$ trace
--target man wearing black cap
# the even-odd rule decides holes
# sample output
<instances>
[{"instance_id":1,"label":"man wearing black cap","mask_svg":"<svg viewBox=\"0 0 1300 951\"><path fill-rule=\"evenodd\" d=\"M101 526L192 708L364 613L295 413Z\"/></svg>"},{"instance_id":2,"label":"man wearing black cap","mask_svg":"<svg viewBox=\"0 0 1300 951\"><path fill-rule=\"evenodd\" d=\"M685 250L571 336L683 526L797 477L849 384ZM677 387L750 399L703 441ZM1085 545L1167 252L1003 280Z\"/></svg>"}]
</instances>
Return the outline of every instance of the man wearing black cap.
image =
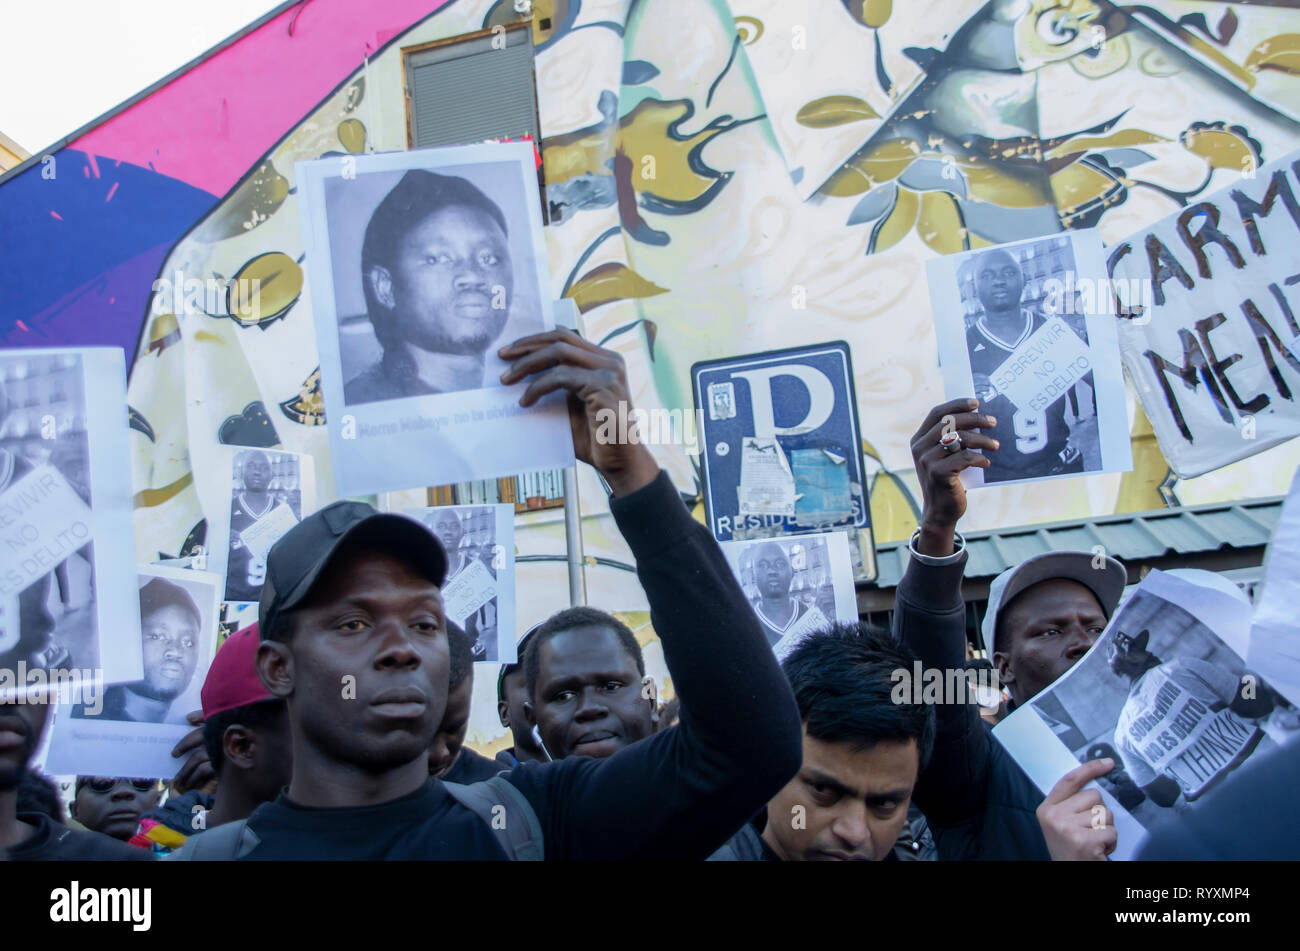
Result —
<instances>
[{"instance_id":1,"label":"man wearing black cap","mask_svg":"<svg viewBox=\"0 0 1300 951\"><path fill-rule=\"evenodd\" d=\"M153 578L139 590L144 679L137 683L115 686L105 690L100 718L117 721L163 723L186 723L184 715L171 713L172 702L187 690L197 666L199 639L202 621L198 607L185 589L179 585L160 578ZM73 715L80 717L91 715L86 708L80 708Z\"/></svg>"},{"instance_id":2,"label":"man wearing black cap","mask_svg":"<svg viewBox=\"0 0 1300 951\"><path fill-rule=\"evenodd\" d=\"M522 338L499 352L510 363L502 382L529 381L520 404L527 406L557 389L568 393L576 456L597 468L612 489L611 510L632 551L684 710L683 724L600 761L580 756L550 764L526 764L510 772L496 791L530 813L545 859L702 859L716 849L794 773L800 762L800 720L789 688L715 540L691 515L643 445L601 443L596 437L601 419L629 397L622 359L564 329ZM440 591L447 565L442 547L420 522L342 501L306 518L271 548L260 608L259 675L272 693L287 700L293 744L293 775L286 793L252 813L231 856L245 859L500 859L509 856L497 829L428 772L427 753L448 701L448 645Z\"/></svg>"},{"instance_id":3,"label":"man wearing black cap","mask_svg":"<svg viewBox=\"0 0 1300 951\"><path fill-rule=\"evenodd\" d=\"M368 314L383 355L377 364L345 383L345 401L351 405L424 394L454 392L484 387L485 353L502 332L509 317L513 277L505 219L499 207L469 180L422 170L409 170L376 208L366 228L361 254L362 285Z\"/></svg>"},{"instance_id":4,"label":"man wearing black cap","mask_svg":"<svg viewBox=\"0 0 1300 951\"><path fill-rule=\"evenodd\" d=\"M938 704L935 755L917 783L915 800L930 822L941 860L998 859L1043 859L1063 857L1067 842L1072 857L1103 858L1115 845L1115 831L1109 820L1098 824L1090 806L1101 801L1099 794L1082 786L1113 768L1111 759L1094 760L1069 773L1047 800L982 721L973 692L968 701ZM988 457L972 450L998 449L998 440L978 430L995 430L996 420L979 411L976 399L958 399L933 408L912 439L912 453L924 500L920 526L911 539L909 564L896 592L894 633L920 657L925 667L945 671L966 666L965 611L961 584L967 553L955 526L967 506L960 475L966 467L989 467ZM1101 635L1123 592L1127 572L1115 559L1089 552L1052 552L1036 555L1006 570L992 582L982 630L984 645L1014 706L1025 702L1071 668ZM959 438L942 440L949 431Z\"/></svg>"}]
</instances>

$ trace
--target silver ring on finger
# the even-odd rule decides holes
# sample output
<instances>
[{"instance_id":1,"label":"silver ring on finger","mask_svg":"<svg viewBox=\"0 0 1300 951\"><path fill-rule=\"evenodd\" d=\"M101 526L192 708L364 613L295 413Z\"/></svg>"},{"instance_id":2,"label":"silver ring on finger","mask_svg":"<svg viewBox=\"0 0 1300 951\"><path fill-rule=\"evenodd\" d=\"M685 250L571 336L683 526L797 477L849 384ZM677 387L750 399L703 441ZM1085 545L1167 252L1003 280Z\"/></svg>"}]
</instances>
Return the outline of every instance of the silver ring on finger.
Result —
<instances>
[{"instance_id":1,"label":"silver ring on finger","mask_svg":"<svg viewBox=\"0 0 1300 951\"><path fill-rule=\"evenodd\" d=\"M949 431L942 434L939 441L939 445L948 453L954 453L960 451L963 447L962 441L959 433L955 431Z\"/></svg>"}]
</instances>

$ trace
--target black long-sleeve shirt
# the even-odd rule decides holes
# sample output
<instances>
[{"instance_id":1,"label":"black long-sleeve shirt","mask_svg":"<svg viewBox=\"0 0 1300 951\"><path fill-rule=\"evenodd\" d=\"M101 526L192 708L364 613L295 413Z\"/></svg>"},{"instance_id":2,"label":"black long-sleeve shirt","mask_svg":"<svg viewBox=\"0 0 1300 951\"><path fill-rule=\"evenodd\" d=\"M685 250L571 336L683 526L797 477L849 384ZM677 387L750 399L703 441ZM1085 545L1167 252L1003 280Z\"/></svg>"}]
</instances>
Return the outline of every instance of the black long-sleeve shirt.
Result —
<instances>
[{"instance_id":1,"label":"black long-sleeve shirt","mask_svg":"<svg viewBox=\"0 0 1300 951\"><path fill-rule=\"evenodd\" d=\"M682 708L681 725L635 743L604 760L576 756L555 763L525 763L507 776L530 802L544 833L547 860L704 859L725 842L797 771L801 758L801 725L792 693L741 590L709 531L692 519L663 472L654 483L626 497L611 499L611 510L632 552ZM367 807L320 809L300 807L282 797L255 810L248 823L261 841L246 859L499 859L505 857L487 823L451 798L439 780L432 780L416 792L392 802Z\"/></svg>"},{"instance_id":2,"label":"black long-sleeve shirt","mask_svg":"<svg viewBox=\"0 0 1300 951\"><path fill-rule=\"evenodd\" d=\"M974 704L943 703L936 705L936 738L931 760L918 779L913 798L926 817L933 834L940 860L1046 860L1050 858L1035 811L1045 797L993 735ZM897 588L893 624L895 636L918 656L926 669L963 670L966 658L965 607L960 588L966 560L964 549L959 556L944 564L925 564L913 556Z\"/></svg>"}]
</instances>

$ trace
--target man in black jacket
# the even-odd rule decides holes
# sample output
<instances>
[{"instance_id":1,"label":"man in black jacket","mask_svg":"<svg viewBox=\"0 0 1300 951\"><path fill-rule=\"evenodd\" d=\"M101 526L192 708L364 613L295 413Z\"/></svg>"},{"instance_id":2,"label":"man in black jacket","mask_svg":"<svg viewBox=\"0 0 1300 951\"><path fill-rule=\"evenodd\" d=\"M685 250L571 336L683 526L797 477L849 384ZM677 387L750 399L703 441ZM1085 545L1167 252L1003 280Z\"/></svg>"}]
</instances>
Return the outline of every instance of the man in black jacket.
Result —
<instances>
[{"instance_id":1,"label":"man in black jacket","mask_svg":"<svg viewBox=\"0 0 1300 951\"><path fill-rule=\"evenodd\" d=\"M767 804L766 809L710 858L716 861L874 861L899 859L896 843L907 820L913 787L930 754L934 737L934 714L930 705L897 688L901 675L910 675L916 657L892 642L888 634L859 624L836 624L803 639L785 659L782 666L792 686L803 723L803 751L800 772Z\"/></svg>"},{"instance_id":2,"label":"man in black jacket","mask_svg":"<svg viewBox=\"0 0 1300 951\"><path fill-rule=\"evenodd\" d=\"M1051 803L1040 812L1045 797L990 732L972 695L968 703L943 703L937 707L937 734L933 758L918 783L914 798L930 822L941 860L1004 859L1047 859L1062 856L1055 842L1077 842L1089 855L1113 845L1113 827L1087 835L1094 818L1088 804L1097 793L1080 787L1109 768L1109 760L1098 760L1054 789ZM994 430L996 420L978 412L978 400L961 398L933 408L912 439L912 454L923 497L923 515L909 545L911 558L896 593L894 633L920 657L925 667L945 671L966 666L965 610L960 583L967 555L955 526L967 506L959 474L968 467L988 468L988 457L972 450L996 450L998 441L979 430ZM1071 667L1101 634L1123 591L1126 572L1116 560L1086 552L1053 552L1031 558L1003 573L993 582L982 632L1000 679L1010 692L1012 707L1025 702ZM1062 827L1049 829L1054 846L1050 852L1039 820Z\"/></svg>"},{"instance_id":3,"label":"man in black jacket","mask_svg":"<svg viewBox=\"0 0 1300 951\"><path fill-rule=\"evenodd\" d=\"M713 852L792 776L800 761L800 722L790 690L715 540L691 515L643 445L601 443L596 436L605 414L630 401L622 358L558 329L521 339L499 351L510 362L501 382L530 381L520 401L526 407L554 390L567 392L576 456L597 468L612 489L611 510L631 549L684 711L681 725L602 760L576 756L556 763L522 765L507 776L538 819L546 859L701 859ZM248 821L243 859L501 859L507 854L493 828L428 774L427 751L446 706L448 678L446 626L439 589L448 563L437 540L417 521L379 513L361 503L343 501L306 518L271 548L260 610L259 674L271 693L286 698L294 749L293 777L285 794L255 811Z\"/></svg>"}]
</instances>

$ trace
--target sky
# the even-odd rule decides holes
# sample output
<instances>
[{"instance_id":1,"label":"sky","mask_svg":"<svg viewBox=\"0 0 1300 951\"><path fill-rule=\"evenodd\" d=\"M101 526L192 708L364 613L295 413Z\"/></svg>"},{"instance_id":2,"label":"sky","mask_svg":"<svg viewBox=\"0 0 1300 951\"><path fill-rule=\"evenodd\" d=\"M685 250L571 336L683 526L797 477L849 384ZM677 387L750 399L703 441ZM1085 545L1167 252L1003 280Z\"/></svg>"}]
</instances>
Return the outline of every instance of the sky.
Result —
<instances>
[{"instance_id":1,"label":"sky","mask_svg":"<svg viewBox=\"0 0 1300 951\"><path fill-rule=\"evenodd\" d=\"M43 0L39 2L5 3L0 22L0 131L32 154L38 153L163 77L279 5L283 0Z\"/></svg>"}]
</instances>

